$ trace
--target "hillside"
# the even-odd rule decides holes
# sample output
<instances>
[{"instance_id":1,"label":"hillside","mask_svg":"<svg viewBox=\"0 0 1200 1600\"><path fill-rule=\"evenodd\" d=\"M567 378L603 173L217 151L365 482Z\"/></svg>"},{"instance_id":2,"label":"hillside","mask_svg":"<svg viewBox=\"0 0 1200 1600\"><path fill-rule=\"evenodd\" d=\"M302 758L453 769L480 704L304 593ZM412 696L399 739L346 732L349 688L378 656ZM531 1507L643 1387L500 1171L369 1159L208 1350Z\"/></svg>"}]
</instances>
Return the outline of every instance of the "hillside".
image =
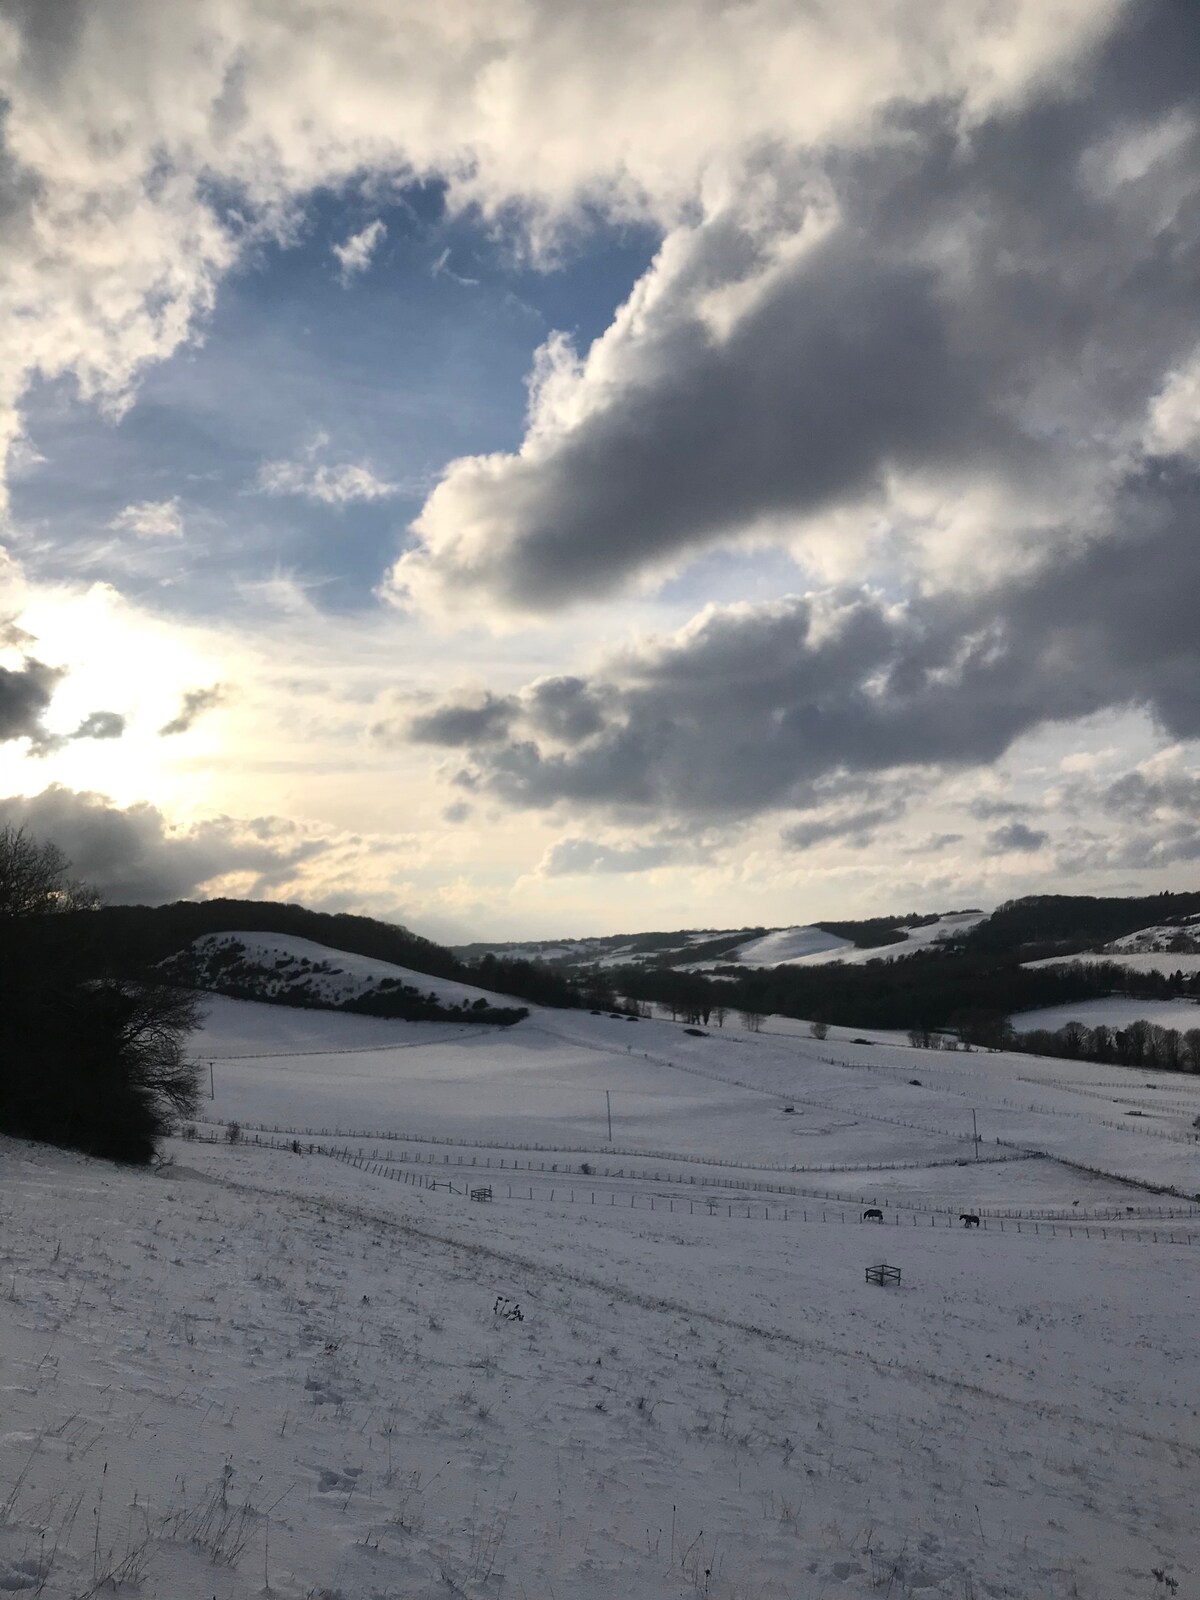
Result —
<instances>
[{"instance_id":1,"label":"hillside","mask_svg":"<svg viewBox=\"0 0 1200 1600\"><path fill-rule=\"evenodd\" d=\"M215 999L194 1051L213 1067L213 1097L155 1174L0 1140L0 1339L7 1370L0 1448L0 1591L66 1600L115 1592L162 1600L570 1596L575 1600L787 1600L798 1595L933 1600L983 1596L1157 1600L1169 1576L1189 1596L1200 1568L1191 1484L1200 1459L1188 1285L1200 1244L1200 1208L1161 1189L1199 1190L1200 1080L998 1054L929 1055L877 1034L868 1046L837 1029L819 1043L799 1023L697 1037L672 1024L543 1009L503 1033ZM887 1288L865 1282L865 1265L894 1264L902 1281ZM347 984L373 975L346 963Z\"/></svg>"},{"instance_id":2,"label":"hillside","mask_svg":"<svg viewBox=\"0 0 1200 1600\"><path fill-rule=\"evenodd\" d=\"M527 1015L525 1008L514 1007L500 996L444 978L433 978L392 963L327 947L309 940L281 934L237 932L207 935L157 964L155 972L187 987L241 999L295 1007L354 1011L412 1021L458 1020L481 1024L512 1024Z\"/></svg>"}]
</instances>

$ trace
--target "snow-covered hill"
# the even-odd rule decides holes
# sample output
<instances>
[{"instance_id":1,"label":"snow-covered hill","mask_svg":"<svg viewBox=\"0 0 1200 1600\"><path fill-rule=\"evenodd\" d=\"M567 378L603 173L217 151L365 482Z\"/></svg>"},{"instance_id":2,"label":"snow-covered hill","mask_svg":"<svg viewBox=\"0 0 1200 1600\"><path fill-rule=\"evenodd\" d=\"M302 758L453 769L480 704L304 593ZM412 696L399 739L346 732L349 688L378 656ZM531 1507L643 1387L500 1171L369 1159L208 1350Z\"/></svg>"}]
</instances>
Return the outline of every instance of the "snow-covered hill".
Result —
<instances>
[{"instance_id":1,"label":"snow-covered hill","mask_svg":"<svg viewBox=\"0 0 1200 1600\"><path fill-rule=\"evenodd\" d=\"M167 974L184 978L197 987L263 1001L336 1008L369 997L395 996L399 1001L406 997L442 1014L454 1010L511 1008L512 1001L481 989L444 978L429 976L388 962L330 948L300 937L279 934L231 931L197 938L185 953L163 964Z\"/></svg>"},{"instance_id":2,"label":"snow-covered hill","mask_svg":"<svg viewBox=\"0 0 1200 1600\"><path fill-rule=\"evenodd\" d=\"M908 927L897 925L897 931L904 936L899 942L870 947L859 947L816 926L803 926L777 931L738 947L731 957L740 965L759 968L780 965L815 966L837 961L856 966L875 960L893 961L962 935L987 918L985 912L948 913L920 926Z\"/></svg>"},{"instance_id":3,"label":"snow-covered hill","mask_svg":"<svg viewBox=\"0 0 1200 1600\"><path fill-rule=\"evenodd\" d=\"M1125 1181L1200 1189L1200 1080L1022 1056L914 1051L884 1035L811 1038L781 1020L697 1036L669 1023L540 1010L504 1032L214 999L194 1053L215 1068L197 1140L175 1140L157 1176L0 1141L0 1591L64 1600L115 1592L162 1600L567 1596L574 1600L823 1595L845 1600L1156 1596L1155 1569L1192 1593L1200 1571L1192 1479L1200 1460L1190 1289L1200 1237L1200 1209ZM898 1287L868 1284L863 1267L885 1261L902 1270Z\"/></svg>"},{"instance_id":4,"label":"snow-covered hill","mask_svg":"<svg viewBox=\"0 0 1200 1600\"><path fill-rule=\"evenodd\" d=\"M1058 957L1027 964L1031 966L1060 965L1070 961L1110 962L1133 971L1173 973L1180 970L1187 974L1200 971L1200 916L1185 916L1174 922L1145 927L1092 950L1065 957Z\"/></svg>"}]
</instances>

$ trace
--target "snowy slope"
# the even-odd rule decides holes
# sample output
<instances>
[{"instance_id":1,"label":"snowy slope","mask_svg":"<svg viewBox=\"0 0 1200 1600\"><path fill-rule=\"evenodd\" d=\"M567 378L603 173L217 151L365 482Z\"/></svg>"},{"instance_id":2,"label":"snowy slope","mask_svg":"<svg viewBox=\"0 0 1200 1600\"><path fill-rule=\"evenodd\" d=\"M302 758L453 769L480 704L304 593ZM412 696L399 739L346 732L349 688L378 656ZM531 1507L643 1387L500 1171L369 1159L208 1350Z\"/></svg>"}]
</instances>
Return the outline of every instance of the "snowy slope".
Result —
<instances>
[{"instance_id":1,"label":"snowy slope","mask_svg":"<svg viewBox=\"0 0 1200 1600\"><path fill-rule=\"evenodd\" d=\"M211 961L214 956L240 946L246 960L271 970L263 998L268 998L301 983L317 1003L335 1005L378 989L382 984L402 984L447 1006L470 1005L481 999L489 1004L506 1005L510 1001L475 987L408 969L385 961L333 949L300 937L279 934L232 931L196 939L190 948L201 962Z\"/></svg>"},{"instance_id":2,"label":"snowy slope","mask_svg":"<svg viewBox=\"0 0 1200 1600\"><path fill-rule=\"evenodd\" d=\"M1061 965L1070 962L1110 962L1133 971L1174 973L1182 970L1186 975L1200 971L1200 917L1186 917L1175 923L1149 926L1119 938L1095 950L1067 957L1057 957L1027 964L1031 966ZM1174 948L1182 943L1188 947L1184 949Z\"/></svg>"},{"instance_id":3,"label":"snowy slope","mask_svg":"<svg viewBox=\"0 0 1200 1600\"><path fill-rule=\"evenodd\" d=\"M855 949L851 943L814 926L804 926L776 931L740 947L736 953L737 959L741 964L764 967L801 962L815 955L827 956L835 952L845 952Z\"/></svg>"},{"instance_id":4,"label":"snowy slope","mask_svg":"<svg viewBox=\"0 0 1200 1600\"><path fill-rule=\"evenodd\" d=\"M177 1143L174 1165L156 1176L8 1143L0 1144L0 1348L4 1351L0 1481L0 1589L61 1600L115 1591L173 1600L562 1595L578 1600L819 1596L959 1600L974 1595L1093 1599L1154 1595L1152 1566L1194 1592L1200 1557L1192 1500L1200 1437L1193 1381L1195 1224L1132 1216L1127 1227L963 1232L943 1172L1004 1204L1039 1172L1043 1201L1111 1206L1113 1186L1039 1162L937 1170L891 1195L882 1229L821 1203L781 1216L777 1197L746 1191L745 1206L661 1183L570 1174L474 1169L468 1181L491 1181L492 1203L473 1204L456 1169L396 1168L245 1146ZM931 1089L811 1057L803 1085L877 1108L903 1103L929 1121L961 1110L956 1088L1001 1058L921 1061ZM898 1290L864 1283L863 1265L883 1259L902 1267ZM363 1019L304 1014L324 1045ZM846 1110L816 1142L849 1140L868 1114ZM482 1115L448 1083L444 1107L470 1128ZM755 1048L777 1074L794 1044L768 1041ZM520 1108L527 1136L548 1128L538 1101ZM683 1104L675 1117L681 1143L694 1135ZM559 1039L605 1041L590 1024Z\"/></svg>"},{"instance_id":5,"label":"snowy slope","mask_svg":"<svg viewBox=\"0 0 1200 1600\"><path fill-rule=\"evenodd\" d=\"M902 942L871 948L859 948L815 926L806 926L776 931L739 948L735 955L739 964L757 967L781 965L818 965L835 961L858 966L874 960L889 961L902 958L936 943L961 935L985 919L987 912L945 914L927 925L899 930L905 936Z\"/></svg>"},{"instance_id":6,"label":"snowy slope","mask_svg":"<svg viewBox=\"0 0 1200 1600\"><path fill-rule=\"evenodd\" d=\"M1193 1358L1200 1209L1162 1188L1200 1192L1200 1079L1019 1055L914 1050L892 1035L835 1029L821 1042L790 1019L690 1036L673 1023L541 1010L512 1030L394 1021L212 998L193 1054L214 1071L195 1139L170 1141L171 1164L157 1176L0 1140L0 1591L76 1600L117 1591L146 1600L407 1600L411 1597L733 1600L823 1596L842 1600L1167 1599L1153 1569L1179 1581L1179 1600L1200 1591L1194 1485L1200 1450ZM902 1268L899 1288L866 1284L863 1267L883 1260ZM345 982L373 977L351 956Z\"/></svg>"}]
</instances>

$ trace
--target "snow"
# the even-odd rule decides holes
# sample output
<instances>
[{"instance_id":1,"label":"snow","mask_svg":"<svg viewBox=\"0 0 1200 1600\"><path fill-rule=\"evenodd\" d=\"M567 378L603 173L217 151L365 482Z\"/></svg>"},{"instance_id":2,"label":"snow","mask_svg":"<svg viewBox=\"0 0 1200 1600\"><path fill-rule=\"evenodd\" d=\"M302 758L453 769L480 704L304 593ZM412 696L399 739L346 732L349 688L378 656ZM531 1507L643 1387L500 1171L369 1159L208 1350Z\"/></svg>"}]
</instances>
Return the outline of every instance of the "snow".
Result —
<instances>
[{"instance_id":1,"label":"snow","mask_svg":"<svg viewBox=\"0 0 1200 1600\"><path fill-rule=\"evenodd\" d=\"M284 984L302 973L301 962L330 968L308 980L314 993L335 1004L365 994L388 980L399 981L444 1004L472 1003L481 998L492 1004L512 1003L483 989L419 972L389 962L329 948L304 938L272 933L233 932L202 936L191 947L201 955L235 944L243 945L246 958L272 968L278 964Z\"/></svg>"},{"instance_id":2,"label":"snow","mask_svg":"<svg viewBox=\"0 0 1200 1600\"><path fill-rule=\"evenodd\" d=\"M1013 1023L1018 1032L1040 1029L1056 1030L1069 1021L1078 1021L1090 1027L1104 1025L1115 1028L1122 1028L1139 1019L1182 1031L1200 1027L1200 1004L1185 999L1160 1001L1121 995L1114 995L1091 1000L1028 1011L1014 1016Z\"/></svg>"},{"instance_id":3,"label":"snow","mask_svg":"<svg viewBox=\"0 0 1200 1600\"><path fill-rule=\"evenodd\" d=\"M1119 952L1124 951L1133 953L1151 951L1169 952L1170 945L1182 937L1195 944L1200 937L1200 919L1193 917L1184 917L1179 923L1150 926L1115 940L1103 948L1108 951Z\"/></svg>"},{"instance_id":4,"label":"snow","mask_svg":"<svg viewBox=\"0 0 1200 1600\"><path fill-rule=\"evenodd\" d=\"M1128 1181L1200 1191L1200 1080L1010 1054L916 1051L892 1036L833 1029L823 1042L777 1017L758 1035L730 1025L700 1039L671 1024L540 1010L511 1030L393 1021L213 999L194 1053L215 1068L201 1133L239 1119L242 1143L173 1140L161 1173L127 1170L8 1140L0 1148L0 1591L73 1598L118 1591L173 1600L629 1597L839 1596L839 1600L1156 1595L1155 1568L1194 1593L1200 1562L1193 1487L1200 1449L1194 1355L1200 1208ZM863 1266L886 1259L903 1271L898 1290L866 1284ZM251 1143L253 1123L279 1128L282 1149ZM868 1203L884 1210L883 1227L858 1220ZM959 1228L960 1210L982 1215L980 1230Z\"/></svg>"},{"instance_id":5,"label":"snow","mask_svg":"<svg viewBox=\"0 0 1200 1600\"><path fill-rule=\"evenodd\" d=\"M1151 926L1121 937L1095 950L1064 957L1054 957L1026 964L1030 966L1062 965L1071 962L1108 962L1135 971L1172 973L1179 971L1189 974L1200 971L1200 919L1186 916L1178 923ZM1171 950L1171 946L1183 936L1195 947L1190 951Z\"/></svg>"},{"instance_id":6,"label":"snow","mask_svg":"<svg viewBox=\"0 0 1200 1600\"><path fill-rule=\"evenodd\" d=\"M986 919L988 912L949 913L924 926L896 929L905 936L901 942L870 948L860 948L815 926L803 926L774 932L739 948L735 957L740 964L761 967L781 965L817 965L835 961L858 966L874 960L889 961L902 958L949 938L958 937Z\"/></svg>"},{"instance_id":7,"label":"snow","mask_svg":"<svg viewBox=\"0 0 1200 1600\"><path fill-rule=\"evenodd\" d=\"M1105 950L1080 953L1072 956L1047 958L1023 964L1029 967L1053 966L1077 963L1110 963L1128 970L1146 973L1156 971L1167 975L1181 970L1185 974L1200 972L1200 955L1183 952L1155 953Z\"/></svg>"},{"instance_id":8,"label":"snow","mask_svg":"<svg viewBox=\"0 0 1200 1600\"><path fill-rule=\"evenodd\" d=\"M811 956L854 949L851 942L816 927L803 926L772 932L739 948L737 958L743 964L763 967L800 962Z\"/></svg>"}]
</instances>

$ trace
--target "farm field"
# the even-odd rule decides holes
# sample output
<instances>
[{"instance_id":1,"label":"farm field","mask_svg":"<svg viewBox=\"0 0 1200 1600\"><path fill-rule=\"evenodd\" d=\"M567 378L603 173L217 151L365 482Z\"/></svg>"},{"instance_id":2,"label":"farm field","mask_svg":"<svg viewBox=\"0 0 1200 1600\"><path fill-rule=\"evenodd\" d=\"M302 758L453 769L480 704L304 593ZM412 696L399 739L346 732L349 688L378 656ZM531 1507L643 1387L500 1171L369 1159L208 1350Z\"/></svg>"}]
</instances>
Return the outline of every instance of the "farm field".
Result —
<instances>
[{"instance_id":1,"label":"farm field","mask_svg":"<svg viewBox=\"0 0 1200 1600\"><path fill-rule=\"evenodd\" d=\"M0 1147L0 1590L63 1597L119 1592L209 1600L481 1596L948 1597L1159 1597L1200 1594L1193 1486L1200 1461L1200 1403L1193 1354L1200 1224L1197 1080L1016 1055L921 1052L881 1036L816 1040L771 1019L759 1035L733 1027L695 1038L671 1023L538 1010L512 1029L392 1022L216 999L194 1044L214 1092L160 1173L130 1171L11 1141ZM863 1268L883 1260L902 1269L898 1288L867 1284Z\"/></svg>"},{"instance_id":2,"label":"farm field","mask_svg":"<svg viewBox=\"0 0 1200 1600\"><path fill-rule=\"evenodd\" d=\"M1200 1004L1190 1000L1151 1000L1122 995L1112 995L1091 1000L1028 1011L1013 1017L1013 1024L1018 1032L1039 1029L1055 1030L1069 1021L1079 1021L1090 1027L1103 1025L1119 1029L1138 1019L1183 1031L1200 1026Z\"/></svg>"}]
</instances>

